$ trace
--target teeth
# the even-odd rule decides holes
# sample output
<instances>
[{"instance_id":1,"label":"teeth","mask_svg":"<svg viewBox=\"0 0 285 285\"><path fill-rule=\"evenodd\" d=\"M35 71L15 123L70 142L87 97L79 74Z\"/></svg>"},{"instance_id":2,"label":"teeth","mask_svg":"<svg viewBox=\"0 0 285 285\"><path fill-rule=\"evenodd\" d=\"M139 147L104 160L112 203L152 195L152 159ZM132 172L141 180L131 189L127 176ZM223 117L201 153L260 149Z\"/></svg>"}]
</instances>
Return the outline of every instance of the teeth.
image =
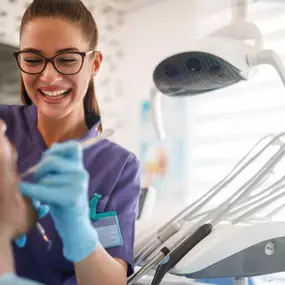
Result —
<instances>
[{"instance_id":1,"label":"teeth","mask_svg":"<svg viewBox=\"0 0 285 285\"><path fill-rule=\"evenodd\" d=\"M45 91L41 90L41 92L45 95L53 97L54 96L59 96L67 92L69 90L65 90L51 91Z\"/></svg>"}]
</instances>

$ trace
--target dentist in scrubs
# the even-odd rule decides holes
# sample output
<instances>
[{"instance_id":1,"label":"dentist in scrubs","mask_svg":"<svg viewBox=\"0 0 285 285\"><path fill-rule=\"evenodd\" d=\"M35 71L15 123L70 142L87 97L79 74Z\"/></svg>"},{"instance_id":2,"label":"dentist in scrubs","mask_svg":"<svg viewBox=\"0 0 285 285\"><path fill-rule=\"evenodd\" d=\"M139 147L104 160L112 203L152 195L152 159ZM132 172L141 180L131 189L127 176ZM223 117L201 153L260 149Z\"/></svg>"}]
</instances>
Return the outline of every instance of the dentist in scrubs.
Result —
<instances>
[{"instance_id":1,"label":"dentist in scrubs","mask_svg":"<svg viewBox=\"0 0 285 285\"><path fill-rule=\"evenodd\" d=\"M34 0L23 15L20 28L20 49L14 53L21 75L21 98L24 105L14 106L0 105L0 118L7 123L7 135L17 149L18 155L17 165L20 174L38 162L47 154L55 160L47 159L38 172L27 179L30 184L21 184L21 190L28 198L39 200L50 207L50 213L40 221L53 244L49 251L38 232L33 230L23 238L16 240L14 250L16 271L18 275L49 285L87 285L126 284L127 276L133 273L133 259L134 229L137 212L140 187L139 174L139 163L135 155L118 145L107 140L102 141L82 153L83 164L89 176L88 185L88 199L84 199L85 180L72 168L73 162L68 165L61 161L70 156L71 161L80 161L78 146L73 142L83 140L97 135L101 128L100 114L94 91L94 79L100 67L103 57L102 53L96 49L98 34L96 24L91 14L80 0ZM59 173L67 171L68 180L49 181L49 173L58 172L52 168L56 165L61 167ZM71 148L61 149L61 142L71 142ZM79 197L79 193L73 193L74 186L83 196ZM46 184L43 188L33 183Z\"/></svg>"}]
</instances>

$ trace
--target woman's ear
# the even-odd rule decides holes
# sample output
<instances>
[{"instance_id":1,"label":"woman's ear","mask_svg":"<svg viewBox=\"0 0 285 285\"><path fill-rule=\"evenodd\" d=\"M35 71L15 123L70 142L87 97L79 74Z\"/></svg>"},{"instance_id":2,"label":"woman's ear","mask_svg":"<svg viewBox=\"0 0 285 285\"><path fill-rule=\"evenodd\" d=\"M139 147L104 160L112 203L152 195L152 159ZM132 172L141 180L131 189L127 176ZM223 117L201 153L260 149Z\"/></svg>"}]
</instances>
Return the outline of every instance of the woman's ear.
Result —
<instances>
[{"instance_id":1,"label":"woman's ear","mask_svg":"<svg viewBox=\"0 0 285 285\"><path fill-rule=\"evenodd\" d=\"M98 72L100 68L101 64L103 60L103 55L100 51L96 51L95 54L95 55L92 68L92 77L96 75Z\"/></svg>"}]
</instances>

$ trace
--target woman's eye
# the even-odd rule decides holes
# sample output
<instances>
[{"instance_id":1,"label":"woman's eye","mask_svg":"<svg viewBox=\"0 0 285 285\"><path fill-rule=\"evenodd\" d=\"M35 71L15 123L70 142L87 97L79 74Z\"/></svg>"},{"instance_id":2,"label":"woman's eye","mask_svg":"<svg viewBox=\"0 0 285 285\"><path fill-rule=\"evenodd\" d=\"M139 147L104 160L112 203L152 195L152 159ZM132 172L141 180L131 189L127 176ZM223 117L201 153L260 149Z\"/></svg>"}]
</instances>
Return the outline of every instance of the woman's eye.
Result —
<instances>
[{"instance_id":1,"label":"woman's eye","mask_svg":"<svg viewBox=\"0 0 285 285\"><path fill-rule=\"evenodd\" d=\"M31 64L39 64L43 63L43 60L42 59L30 58L26 58L25 61L26 63Z\"/></svg>"},{"instance_id":2,"label":"woman's eye","mask_svg":"<svg viewBox=\"0 0 285 285\"><path fill-rule=\"evenodd\" d=\"M75 58L61 58L57 60L59 62L57 63L67 64L71 64L76 62L78 60Z\"/></svg>"}]
</instances>

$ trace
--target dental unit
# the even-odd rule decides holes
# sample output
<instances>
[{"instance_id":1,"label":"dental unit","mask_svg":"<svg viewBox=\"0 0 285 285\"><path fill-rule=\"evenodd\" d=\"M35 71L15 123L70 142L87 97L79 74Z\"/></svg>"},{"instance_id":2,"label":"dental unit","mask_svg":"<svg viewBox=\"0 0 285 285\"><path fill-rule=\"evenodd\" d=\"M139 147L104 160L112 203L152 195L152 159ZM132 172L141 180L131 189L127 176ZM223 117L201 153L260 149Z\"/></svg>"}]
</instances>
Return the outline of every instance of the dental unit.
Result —
<instances>
[{"instance_id":1,"label":"dental unit","mask_svg":"<svg viewBox=\"0 0 285 285\"><path fill-rule=\"evenodd\" d=\"M174 217L155 232L140 239L135 246L135 265L140 268L127 280L129 285L134 284L152 269L156 271L151 285L159 285L166 273L195 279L210 278L233 277L236 285L246 285L248 277L285 271L285 222L272 220L284 208L285 186L284 162L285 152L285 132L276 135L270 134L264 137L242 158L228 175L204 195ZM162 94L169 96L194 96L222 88L226 88L243 80L248 80L257 74L258 65L268 64L274 67L285 86L285 69L279 56L273 50L263 50L262 34L257 27L244 19L247 7L245 1L235 0L233 6L239 17L227 27L206 38L190 42L188 48L179 50L168 47L153 72L153 81L155 86L151 91L152 112L155 131L159 139L164 139L166 135L163 123L161 107ZM214 207L213 199L225 200ZM254 46L247 44L248 38L256 41ZM264 214L267 208L268 213Z\"/></svg>"},{"instance_id":2,"label":"dental unit","mask_svg":"<svg viewBox=\"0 0 285 285\"><path fill-rule=\"evenodd\" d=\"M216 229L226 229L228 226L228 233L232 233L232 228L236 225L238 229L244 229L240 233L244 234L246 230L254 232L253 227L257 229L263 225L269 223L270 219L251 219L254 214L277 201L281 198L285 196L285 191L283 187L285 180L285 175L283 174L275 181L268 185L266 183L273 174L273 171L284 157L285 151L285 143L280 139L285 138L285 133L282 133L274 137L258 151L256 151L260 144L270 137L264 138L245 156L227 176L203 196L181 212L169 222L161 227L152 237L148 237L137 246L136 259L136 264L142 264L142 268L130 278L128 284L132 284L153 267L157 266L164 258L163 253L158 251L162 248L175 248L185 240L202 225L209 224L212 228L212 233L194 247L194 249L200 248L198 252L202 252L206 255L205 260L209 259L208 252L202 248L206 248L205 244L209 239L217 237ZM254 163L258 164L260 169L256 172L254 176L241 185L234 194L231 188L227 193L233 193L222 203L216 208L209 211L201 212L215 197L232 184L236 184L242 175L249 177L247 171L251 170ZM216 251L224 252L221 249L228 249L224 242L225 238L220 237L220 240L215 239ZM275 232L285 235L285 222L279 222L275 224L271 222L271 227L277 226ZM192 260L195 265L191 252L185 251L181 258L182 260ZM269 217L273 214L285 207L285 203L272 210L268 215ZM169 272L181 275L181 268L176 270L180 263ZM250 234L248 243L254 242L254 235ZM231 251L240 250L232 244ZM263 237L270 234L275 235L266 230ZM267 162L263 165L257 160L265 160ZM273 149L275 152L271 158L269 155ZM175 228L177 229L175 234L171 234ZM256 240L263 238L258 235ZM190 275L189 272L184 275ZM234 238L231 242L235 242ZM163 241L163 236L166 237ZM185 259L182 259L186 255Z\"/></svg>"}]
</instances>

